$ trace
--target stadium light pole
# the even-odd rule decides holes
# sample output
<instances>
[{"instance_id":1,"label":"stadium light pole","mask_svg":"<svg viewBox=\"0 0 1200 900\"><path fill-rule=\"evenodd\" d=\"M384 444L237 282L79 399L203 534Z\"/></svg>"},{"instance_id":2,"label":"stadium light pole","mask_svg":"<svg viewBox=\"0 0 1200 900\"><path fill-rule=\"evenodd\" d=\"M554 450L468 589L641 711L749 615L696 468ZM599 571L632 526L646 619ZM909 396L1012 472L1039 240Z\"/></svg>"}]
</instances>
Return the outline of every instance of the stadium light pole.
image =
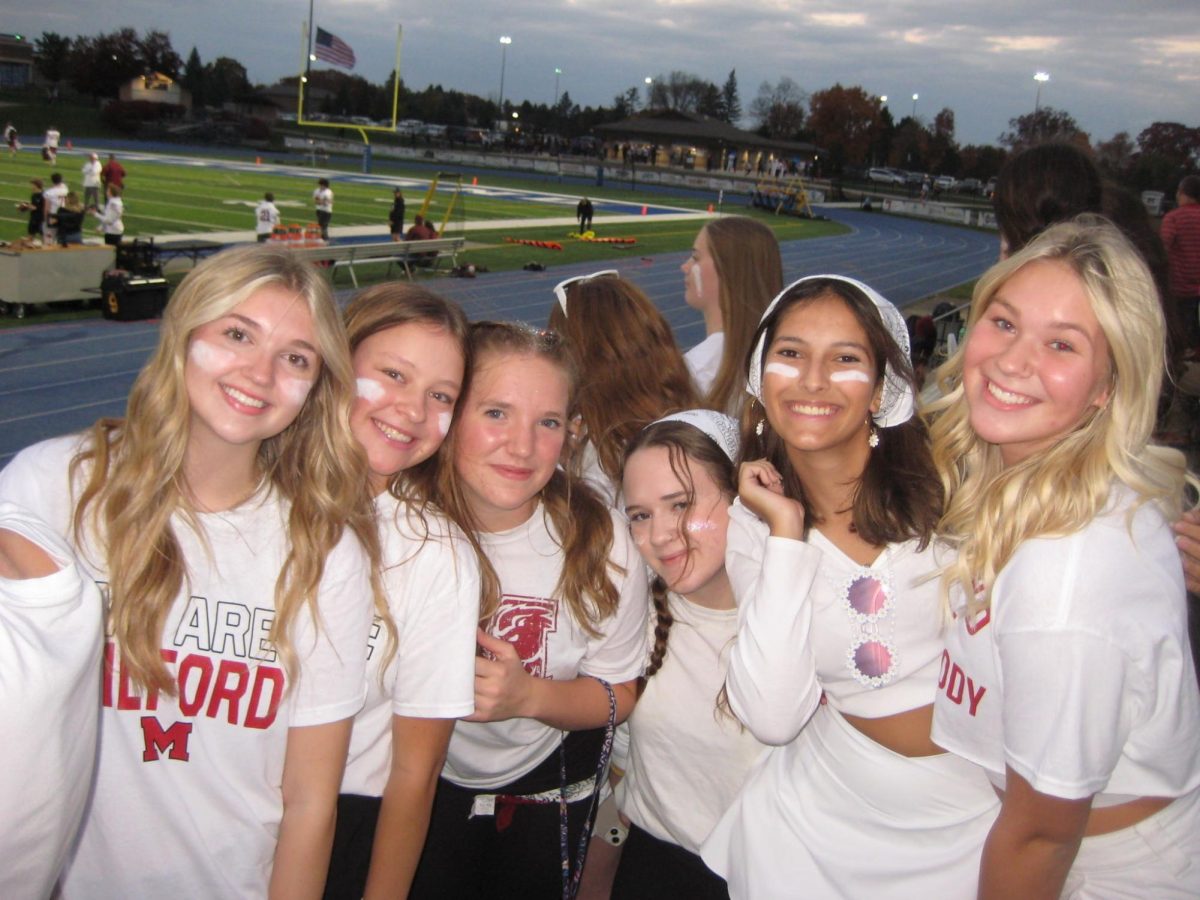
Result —
<instances>
[{"instance_id":1,"label":"stadium light pole","mask_svg":"<svg viewBox=\"0 0 1200 900\"><path fill-rule=\"evenodd\" d=\"M1038 71L1033 77L1037 85L1035 97L1035 116L1040 110L1040 96L1042 85L1050 80L1049 74L1043 71Z\"/></svg>"},{"instance_id":2,"label":"stadium light pole","mask_svg":"<svg viewBox=\"0 0 1200 900\"><path fill-rule=\"evenodd\" d=\"M913 105L912 106L912 117L915 121L916 117L916 108L919 97L919 93L914 93L912 96Z\"/></svg>"},{"instance_id":3,"label":"stadium light pole","mask_svg":"<svg viewBox=\"0 0 1200 900\"><path fill-rule=\"evenodd\" d=\"M499 98L499 114L502 120L504 112L503 108L506 59L506 54L507 46L511 44L512 40L510 36L502 36L498 39L502 47L502 61L500 77Z\"/></svg>"},{"instance_id":4,"label":"stadium light pole","mask_svg":"<svg viewBox=\"0 0 1200 900\"><path fill-rule=\"evenodd\" d=\"M562 73L562 69L557 66L554 70L555 78L555 85L553 106L557 106L559 99L559 79Z\"/></svg>"}]
</instances>

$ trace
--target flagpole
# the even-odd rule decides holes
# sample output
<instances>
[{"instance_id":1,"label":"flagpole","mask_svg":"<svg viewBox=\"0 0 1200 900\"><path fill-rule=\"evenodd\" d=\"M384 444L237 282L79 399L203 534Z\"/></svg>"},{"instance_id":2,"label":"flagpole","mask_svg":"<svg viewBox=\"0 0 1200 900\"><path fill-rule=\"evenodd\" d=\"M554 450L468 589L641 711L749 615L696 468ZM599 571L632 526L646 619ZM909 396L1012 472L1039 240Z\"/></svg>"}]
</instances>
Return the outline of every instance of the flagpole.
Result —
<instances>
[{"instance_id":1,"label":"flagpole","mask_svg":"<svg viewBox=\"0 0 1200 900\"><path fill-rule=\"evenodd\" d=\"M314 21L314 0L309 0L308 34L306 38L305 57L305 82L307 83L311 73L311 66L313 51L312 43L314 39L315 32ZM304 118L303 114L300 118Z\"/></svg>"},{"instance_id":2,"label":"flagpole","mask_svg":"<svg viewBox=\"0 0 1200 900\"><path fill-rule=\"evenodd\" d=\"M305 121L304 108L305 86L307 78L307 63L309 55L308 49L309 41L310 23L302 22L302 31L304 62L298 82L298 102L297 121L299 125Z\"/></svg>"}]
</instances>

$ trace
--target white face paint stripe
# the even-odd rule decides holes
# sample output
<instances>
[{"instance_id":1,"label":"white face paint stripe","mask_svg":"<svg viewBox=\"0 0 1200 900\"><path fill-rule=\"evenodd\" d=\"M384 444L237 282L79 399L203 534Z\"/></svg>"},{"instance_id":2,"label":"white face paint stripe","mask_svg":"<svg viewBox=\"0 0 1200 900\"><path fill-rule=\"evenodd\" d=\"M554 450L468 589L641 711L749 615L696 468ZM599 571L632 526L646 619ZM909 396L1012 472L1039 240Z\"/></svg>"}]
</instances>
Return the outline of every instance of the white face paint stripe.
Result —
<instances>
[{"instance_id":1,"label":"white face paint stripe","mask_svg":"<svg viewBox=\"0 0 1200 900\"><path fill-rule=\"evenodd\" d=\"M849 369L837 371L830 374L829 379L834 382L847 382L852 381L866 383L871 383L872 379L865 371Z\"/></svg>"},{"instance_id":2,"label":"white face paint stripe","mask_svg":"<svg viewBox=\"0 0 1200 900\"><path fill-rule=\"evenodd\" d=\"M315 382L297 378L284 378L279 379L279 388L291 402L298 406L303 405Z\"/></svg>"},{"instance_id":3,"label":"white face paint stripe","mask_svg":"<svg viewBox=\"0 0 1200 900\"><path fill-rule=\"evenodd\" d=\"M800 371L793 366L780 362L770 362L764 367L764 374L773 374L792 379L796 379L800 377Z\"/></svg>"},{"instance_id":4,"label":"white face paint stripe","mask_svg":"<svg viewBox=\"0 0 1200 900\"><path fill-rule=\"evenodd\" d=\"M374 402L379 401L384 396L385 390L377 381L369 378L356 378L356 388L357 396L369 401Z\"/></svg>"},{"instance_id":5,"label":"white face paint stripe","mask_svg":"<svg viewBox=\"0 0 1200 900\"><path fill-rule=\"evenodd\" d=\"M690 272L694 289L698 297L703 295L703 278L699 263L694 260Z\"/></svg>"},{"instance_id":6,"label":"white face paint stripe","mask_svg":"<svg viewBox=\"0 0 1200 900\"><path fill-rule=\"evenodd\" d=\"M440 433L443 438L447 435L452 421L452 412L439 412L437 418L437 426Z\"/></svg>"},{"instance_id":7,"label":"white face paint stripe","mask_svg":"<svg viewBox=\"0 0 1200 900\"><path fill-rule=\"evenodd\" d=\"M233 351L222 348L203 340L195 339L189 349L189 358L200 368L207 372L219 371L229 366L235 358Z\"/></svg>"}]
</instances>

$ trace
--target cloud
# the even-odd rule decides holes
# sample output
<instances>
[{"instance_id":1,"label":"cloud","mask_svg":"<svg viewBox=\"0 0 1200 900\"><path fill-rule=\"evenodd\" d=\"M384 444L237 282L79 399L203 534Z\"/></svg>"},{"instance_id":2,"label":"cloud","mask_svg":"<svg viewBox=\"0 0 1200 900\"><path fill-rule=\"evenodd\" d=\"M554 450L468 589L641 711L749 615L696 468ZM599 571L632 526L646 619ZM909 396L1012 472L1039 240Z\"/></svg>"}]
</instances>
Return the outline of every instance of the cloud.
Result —
<instances>
[{"instance_id":1,"label":"cloud","mask_svg":"<svg viewBox=\"0 0 1200 900\"><path fill-rule=\"evenodd\" d=\"M843 13L831 12L829 13L814 13L809 15L809 19L815 24L835 28L861 27L867 25L867 17L862 13Z\"/></svg>"},{"instance_id":2,"label":"cloud","mask_svg":"<svg viewBox=\"0 0 1200 900\"><path fill-rule=\"evenodd\" d=\"M991 52L1033 52L1046 53L1058 49L1062 42L1059 38L1048 36L1041 36L1026 35L1022 36L990 36L984 39Z\"/></svg>"}]
</instances>

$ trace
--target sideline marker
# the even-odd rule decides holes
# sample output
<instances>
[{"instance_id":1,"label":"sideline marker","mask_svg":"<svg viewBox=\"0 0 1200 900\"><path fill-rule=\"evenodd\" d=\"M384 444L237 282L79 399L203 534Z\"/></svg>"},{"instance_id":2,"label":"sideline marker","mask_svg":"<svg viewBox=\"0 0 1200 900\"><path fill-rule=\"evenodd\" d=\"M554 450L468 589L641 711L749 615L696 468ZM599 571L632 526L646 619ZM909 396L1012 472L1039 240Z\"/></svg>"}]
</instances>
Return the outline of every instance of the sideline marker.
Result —
<instances>
[{"instance_id":1,"label":"sideline marker","mask_svg":"<svg viewBox=\"0 0 1200 900\"><path fill-rule=\"evenodd\" d=\"M709 213L713 213L714 211L714 206L711 202L707 206L707 212Z\"/></svg>"},{"instance_id":2,"label":"sideline marker","mask_svg":"<svg viewBox=\"0 0 1200 900\"><path fill-rule=\"evenodd\" d=\"M255 163L257 165L261 165L261 157L256 156ZM711 210L711 204L710 206L710 212Z\"/></svg>"},{"instance_id":3,"label":"sideline marker","mask_svg":"<svg viewBox=\"0 0 1200 900\"><path fill-rule=\"evenodd\" d=\"M644 204L641 210L641 215L646 216L644 215L648 215L648 206Z\"/></svg>"},{"instance_id":4,"label":"sideline marker","mask_svg":"<svg viewBox=\"0 0 1200 900\"><path fill-rule=\"evenodd\" d=\"M478 180L477 176L473 176L472 179L472 186L477 186L478 184Z\"/></svg>"}]
</instances>

